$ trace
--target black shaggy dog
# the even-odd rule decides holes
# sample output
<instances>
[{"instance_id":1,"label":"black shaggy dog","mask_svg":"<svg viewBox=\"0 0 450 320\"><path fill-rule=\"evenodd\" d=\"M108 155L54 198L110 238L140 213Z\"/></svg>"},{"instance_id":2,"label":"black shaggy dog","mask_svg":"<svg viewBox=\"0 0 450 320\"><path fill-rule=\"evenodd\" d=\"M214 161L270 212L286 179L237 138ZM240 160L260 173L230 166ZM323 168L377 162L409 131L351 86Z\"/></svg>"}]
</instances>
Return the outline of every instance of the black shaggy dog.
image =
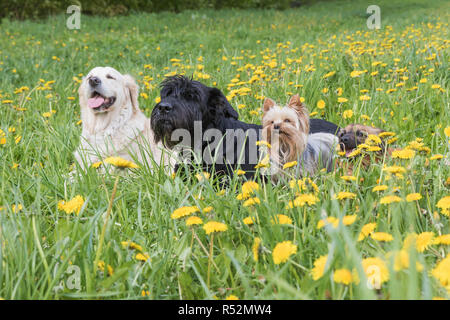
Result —
<instances>
[{"instance_id":1,"label":"black shaggy dog","mask_svg":"<svg viewBox=\"0 0 450 320\"><path fill-rule=\"evenodd\" d=\"M261 140L261 133L262 127L259 125L246 123L238 120L238 114L219 89L206 86L198 81L192 80L180 75L165 78L161 85L160 101L154 108L151 115L151 126L155 134L156 142L162 141L166 147L170 149L180 144L202 156L201 161L204 170L209 172L214 169L217 174L225 174L231 177L237 168L246 171L246 177L250 178L254 175L255 167L259 159L259 152L255 142ZM310 133L325 132L335 134L340 130L335 124L321 119L310 119Z\"/></svg>"}]
</instances>

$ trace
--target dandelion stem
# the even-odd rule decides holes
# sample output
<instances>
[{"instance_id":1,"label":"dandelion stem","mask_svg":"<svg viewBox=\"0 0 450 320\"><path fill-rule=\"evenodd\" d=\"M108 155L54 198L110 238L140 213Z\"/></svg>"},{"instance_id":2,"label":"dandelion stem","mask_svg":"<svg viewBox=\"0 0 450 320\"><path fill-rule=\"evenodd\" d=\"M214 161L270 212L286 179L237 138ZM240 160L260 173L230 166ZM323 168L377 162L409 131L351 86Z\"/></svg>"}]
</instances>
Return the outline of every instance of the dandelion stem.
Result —
<instances>
[{"instance_id":1,"label":"dandelion stem","mask_svg":"<svg viewBox=\"0 0 450 320\"><path fill-rule=\"evenodd\" d=\"M193 235L195 238L199 243L202 249L203 249L207 256L208 254L209 256L208 250L206 249L201 241L196 234L194 230L193 231ZM220 271L218 267L214 262L215 261L212 261L213 265L216 269L217 273L218 272Z\"/></svg>"},{"instance_id":2,"label":"dandelion stem","mask_svg":"<svg viewBox=\"0 0 450 320\"><path fill-rule=\"evenodd\" d=\"M94 262L94 272L95 274L96 270L100 256L102 249L103 244L106 231L106 229L111 211L112 211L112 207L114 199L116 194L118 182L120 176L118 175L115 181L115 182L112 193L109 203L103 227L101 233L99 242Z\"/></svg>"},{"instance_id":3,"label":"dandelion stem","mask_svg":"<svg viewBox=\"0 0 450 320\"><path fill-rule=\"evenodd\" d=\"M210 271L212 259L213 251L213 245L214 237L214 233L212 233L211 238L210 244L210 248L208 264L207 284L208 290L210 287Z\"/></svg>"}]
</instances>

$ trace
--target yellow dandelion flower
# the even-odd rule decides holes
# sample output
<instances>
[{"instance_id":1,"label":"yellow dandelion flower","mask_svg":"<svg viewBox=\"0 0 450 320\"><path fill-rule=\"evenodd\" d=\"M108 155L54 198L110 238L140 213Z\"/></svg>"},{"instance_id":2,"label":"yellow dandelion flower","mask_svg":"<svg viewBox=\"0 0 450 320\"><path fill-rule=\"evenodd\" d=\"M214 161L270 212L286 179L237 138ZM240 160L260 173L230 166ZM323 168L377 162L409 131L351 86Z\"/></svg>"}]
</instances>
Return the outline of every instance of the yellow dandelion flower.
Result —
<instances>
[{"instance_id":1,"label":"yellow dandelion flower","mask_svg":"<svg viewBox=\"0 0 450 320\"><path fill-rule=\"evenodd\" d=\"M447 196L441 199L440 199L436 205L436 207L440 208L442 210L442 214L447 215L445 216L450 216L450 196Z\"/></svg>"},{"instance_id":2,"label":"yellow dandelion flower","mask_svg":"<svg viewBox=\"0 0 450 320\"><path fill-rule=\"evenodd\" d=\"M398 140L398 137L394 137L386 141L387 144L391 144Z\"/></svg>"},{"instance_id":3,"label":"yellow dandelion flower","mask_svg":"<svg viewBox=\"0 0 450 320\"><path fill-rule=\"evenodd\" d=\"M253 205L256 204L260 204L260 199L256 197L252 197L254 198L251 198L245 201L243 204L244 207L248 207Z\"/></svg>"},{"instance_id":4,"label":"yellow dandelion flower","mask_svg":"<svg viewBox=\"0 0 450 320\"><path fill-rule=\"evenodd\" d=\"M376 144L378 145L382 143L382 142L379 136L373 134L369 134L366 139L365 142L365 143L370 145L371 144Z\"/></svg>"},{"instance_id":5,"label":"yellow dandelion flower","mask_svg":"<svg viewBox=\"0 0 450 320\"><path fill-rule=\"evenodd\" d=\"M292 224L292 219L286 215L282 214L278 214L275 219L271 219L271 223L274 224Z\"/></svg>"},{"instance_id":6,"label":"yellow dandelion flower","mask_svg":"<svg viewBox=\"0 0 450 320\"><path fill-rule=\"evenodd\" d=\"M401 150L396 150L392 152L392 158L407 159L412 159L415 155L415 151L411 149L403 149Z\"/></svg>"},{"instance_id":7,"label":"yellow dandelion flower","mask_svg":"<svg viewBox=\"0 0 450 320\"><path fill-rule=\"evenodd\" d=\"M255 262L258 262L259 258L259 250L261 242L261 239L259 237L255 237L254 240L252 247L253 257L253 258Z\"/></svg>"},{"instance_id":8,"label":"yellow dandelion flower","mask_svg":"<svg viewBox=\"0 0 450 320\"><path fill-rule=\"evenodd\" d=\"M325 108L325 104L326 105L324 100L319 100L317 103L317 108L319 109L323 109Z\"/></svg>"},{"instance_id":9,"label":"yellow dandelion flower","mask_svg":"<svg viewBox=\"0 0 450 320\"><path fill-rule=\"evenodd\" d=\"M143 250L142 246L130 240L126 241L122 241L121 244L124 249L134 249L142 252Z\"/></svg>"},{"instance_id":10,"label":"yellow dandelion flower","mask_svg":"<svg viewBox=\"0 0 450 320\"><path fill-rule=\"evenodd\" d=\"M102 161L99 161L94 163L90 166L96 169L102 165Z\"/></svg>"},{"instance_id":11,"label":"yellow dandelion flower","mask_svg":"<svg viewBox=\"0 0 450 320\"><path fill-rule=\"evenodd\" d=\"M253 181L248 181L244 183L241 188L243 196L246 198L260 189L260 187L258 183Z\"/></svg>"},{"instance_id":12,"label":"yellow dandelion flower","mask_svg":"<svg viewBox=\"0 0 450 320\"><path fill-rule=\"evenodd\" d=\"M58 204L58 209L64 211L68 214L75 213L78 215L80 211L84 204L84 199L81 195L77 195L72 199L71 200L66 202L62 200Z\"/></svg>"},{"instance_id":13,"label":"yellow dandelion flower","mask_svg":"<svg viewBox=\"0 0 450 320\"><path fill-rule=\"evenodd\" d=\"M338 226L339 222L339 220L337 218L333 217L327 217L326 219L322 219L318 222L317 227L317 229L320 229L324 227L325 225L330 224L335 228Z\"/></svg>"},{"instance_id":14,"label":"yellow dandelion flower","mask_svg":"<svg viewBox=\"0 0 450 320\"><path fill-rule=\"evenodd\" d=\"M443 158L444 156L441 154L437 154L432 156L428 159L431 160L439 160Z\"/></svg>"},{"instance_id":15,"label":"yellow dandelion flower","mask_svg":"<svg viewBox=\"0 0 450 320\"><path fill-rule=\"evenodd\" d=\"M206 232L206 234L210 234L214 232L223 232L227 230L228 230L228 228L226 224L219 222L214 221L210 221L203 225L203 228Z\"/></svg>"},{"instance_id":16,"label":"yellow dandelion flower","mask_svg":"<svg viewBox=\"0 0 450 320\"><path fill-rule=\"evenodd\" d=\"M198 225L203 224L203 222L201 218L196 216L192 216L187 219L186 220L186 226Z\"/></svg>"},{"instance_id":17,"label":"yellow dandelion flower","mask_svg":"<svg viewBox=\"0 0 450 320\"><path fill-rule=\"evenodd\" d=\"M403 249L409 250L408 249L413 246L415 247L416 243L417 235L416 233L409 233L405 238L403 241Z\"/></svg>"},{"instance_id":18,"label":"yellow dandelion flower","mask_svg":"<svg viewBox=\"0 0 450 320\"><path fill-rule=\"evenodd\" d=\"M359 98L360 101L367 101L371 99L371 97L367 95L361 95Z\"/></svg>"},{"instance_id":19,"label":"yellow dandelion flower","mask_svg":"<svg viewBox=\"0 0 450 320\"><path fill-rule=\"evenodd\" d=\"M347 175L339 177L343 180L348 181L355 181L358 179L354 176L345 176Z\"/></svg>"},{"instance_id":20,"label":"yellow dandelion flower","mask_svg":"<svg viewBox=\"0 0 450 320\"><path fill-rule=\"evenodd\" d=\"M389 279L389 271L384 260L376 257L371 257L362 260L363 269L367 277L369 282L373 287L378 288L383 283L387 282Z\"/></svg>"},{"instance_id":21,"label":"yellow dandelion flower","mask_svg":"<svg viewBox=\"0 0 450 320\"><path fill-rule=\"evenodd\" d=\"M450 137L450 126L446 127L444 130L444 134L448 137Z\"/></svg>"},{"instance_id":22,"label":"yellow dandelion flower","mask_svg":"<svg viewBox=\"0 0 450 320\"><path fill-rule=\"evenodd\" d=\"M291 255L295 254L297 251L297 245L295 245L290 241L284 241L282 242L277 244L273 250L272 254L274 263L277 264L283 263L287 261Z\"/></svg>"},{"instance_id":23,"label":"yellow dandelion flower","mask_svg":"<svg viewBox=\"0 0 450 320\"><path fill-rule=\"evenodd\" d=\"M291 162L287 162L287 163L283 165L283 169L287 169L295 166L299 163L297 161L293 161Z\"/></svg>"},{"instance_id":24,"label":"yellow dandelion flower","mask_svg":"<svg viewBox=\"0 0 450 320\"><path fill-rule=\"evenodd\" d=\"M374 192L380 191L384 191L388 189L388 186L386 185L377 185L379 186L375 186L372 190Z\"/></svg>"},{"instance_id":25,"label":"yellow dandelion flower","mask_svg":"<svg viewBox=\"0 0 450 320\"><path fill-rule=\"evenodd\" d=\"M383 132L379 134L378 133L378 137L382 138L394 136L396 134L393 132L385 131L387 132Z\"/></svg>"},{"instance_id":26,"label":"yellow dandelion flower","mask_svg":"<svg viewBox=\"0 0 450 320\"><path fill-rule=\"evenodd\" d=\"M339 97L337 101L340 103L344 103L348 101L348 99L343 97Z\"/></svg>"},{"instance_id":27,"label":"yellow dandelion flower","mask_svg":"<svg viewBox=\"0 0 450 320\"><path fill-rule=\"evenodd\" d=\"M388 233L384 232L374 232L370 235L371 237L371 238L377 241L384 242L389 242L393 240L394 239L392 235Z\"/></svg>"},{"instance_id":28,"label":"yellow dandelion flower","mask_svg":"<svg viewBox=\"0 0 450 320\"><path fill-rule=\"evenodd\" d=\"M338 269L334 271L333 278L334 282L339 283L346 285L348 285L352 283L353 282L353 278L352 273L350 270L346 269Z\"/></svg>"},{"instance_id":29,"label":"yellow dandelion flower","mask_svg":"<svg viewBox=\"0 0 450 320\"><path fill-rule=\"evenodd\" d=\"M401 173L405 173L406 171L407 170L403 167L399 166L390 166L388 167L384 167L383 170L389 173L396 174Z\"/></svg>"},{"instance_id":30,"label":"yellow dandelion flower","mask_svg":"<svg viewBox=\"0 0 450 320\"><path fill-rule=\"evenodd\" d=\"M402 270L409 269L410 263L410 257L408 251L404 249L394 253L394 270L397 272ZM418 262L416 262L416 270L420 272L423 270L423 266Z\"/></svg>"},{"instance_id":31,"label":"yellow dandelion flower","mask_svg":"<svg viewBox=\"0 0 450 320\"><path fill-rule=\"evenodd\" d=\"M355 214L353 215L345 215L342 220L343 224L346 226L353 224L356 220L357 219L357 215Z\"/></svg>"},{"instance_id":32,"label":"yellow dandelion flower","mask_svg":"<svg viewBox=\"0 0 450 320\"><path fill-rule=\"evenodd\" d=\"M350 109L343 111L342 116L345 119L349 119L353 117L353 111ZM340 97L339 99L341 99Z\"/></svg>"},{"instance_id":33,"label":"yellow dandelion flower","mask_svg":"<svg viewBox=\"0 0 450 320\"><path fill-rule=\"evenodd\" d=\"M17 213L23 210L23 206L22 204L18 204L17 207L14 203L11 207L13 213Z\"/></svg>"},{"instance_id":34,"label":"yellow dandelion flower","mask_svg":"<svg viewBox=\"0 0 450 320\"><path fill-rule=\"evenodd\" d=\"M396 202L400 202L403 200L399 197L394 195L391 195L383 197L380 200L380 204L390 204Z\"/></svg>"},{"instance_id":35,"label":"yellow dandelion flower","mask_svg":"<svg viewBox=\"0 0 450 320\"><path fill-rule=\"evenodd\" d=\"M245 175L246 172L242 170L239 169L235 172L237 176Z\"/></svg>"},{"instance_id":36,"label":"yellow dandelion flower","mask_svg":"<svg viewBox=\"0 0 450 320\"><path fill-rule=\"evenodd\" d=\"M446 234L444 235L438 236L433 240L433 244L438 245L450 245L450 234Z\"/></svg>"},{"instance_id":37,"label":"yellow dandelion flower","mask_svg":"<svg viewBox=\"0 0 450 320\"><path fill-rule=\"evenodd\" d=\"M249 225L255 224L254 223L254 218L249 216L249 217L244 218L243 220L244 224Z\"/></svg>"},{"instance_id":38,"label":"yellow dandelion flower","mask_svg":"<svg viewBox=\"0 0 450 320\"><path fill-rule=\"evenodd\" d=\"M174 219L178 219L192 214L193 213L198 212L201 210L196 206L184 206L182 207L177 209L171 214L171 218Z\"/></svg>"},{"instance_id":39,"label":"yellow dandelion flower","mask_svg":"<svg viewBox=\"0 0 450 320\"><path fill-rule=\"evenodd\" d=\"M311 272L312 277L315 281L321 278L323 275L325 271L326 263L327 263L328 255L324 255L315 260L313 264L314 266Z\"/></svg>"},{"instance_id":40,"label":"yellow dandelion flower","mask_svg":"<svg viewBox=\"0 0 450 320\"><path fill-rule=\"evenodd\" d=\"M229 295L225 300L239 300L239 298L237 296L233 295Z\"/></svg>"},{"instance_id":41,"label":"yellow dandelion flower","mask_svg":"<svg viewBox=\"0 0 450 320\"><path fill-rule=\"evenodd\" d=\"M289 201L287 208L299 207L303 207L306 204L311 205L309 206L313 205L319 201L319 198L313 194L301 194L295 198L294 201Z\"/></svg>"},{"instance_id":42,"label":"yellow dandelion flower","mask_svg":"<svg viewBox=\"0 0 450 320\"><path fill-rule=\"evenodd\" d=\"M109 164L113 165L120 168L138 168L139 166L132 162L128 160L124 159L120 157L109 157L104 160L104 161Z\"/></svg>"},{"instance_id":43,"label":"yellow dandelion flower","mask_svg":"<svg viewBox=\"0 0 450 320\"><path fill-rule=\"evenodd\" d=\"M361 241L371 234L375 229L377 225L376 223L367 223L369 224L365 224L362 228L358 238L358 241Z\"/></svg>"},{"instance_id":44,"label":"yellow dandelion flower","mask_svg":"<svg viewBox=\"0 0 450 320\"><path fill-rule=\"evenodd\" d=\"M336 195L338 196L334 195L335 199L341 200L348 199L354 199L356 198L356 194L355 193L347 192L340 192Z\"/></svg>"},{"instance_id":45,"label":"yellow dandelion flower","mask_svg":"<svg viewBox=\"0 0 450 320\"><path fill-rule=\"evenodd\" d=\"M203 208L202 212L204 213L208 213L212 211L214 208L212 206L208 206L208 207Z\"/></svg>"},{"instance_id":46,"label":"yellow dandelion flower","mask_svg":"<svg viewBox=\"0 0 450 320\"><path fill-rule=\"evenodd\" d=\"M418 233L416 240L416 247L419 253L420 252L424 252L429 246L433 244L434 237L434 233L432 232L423 232L419 234Z\"/></svg>"},{"instance_id":47,"label":"yellow dandelion flower","mask_svg":"<svg viewBox=\"0 0 450 320\"><path fill-rule=\"evenodd\" d=\"M271 144L266 141L262 140L261 141L257 141L256 144L256 146L262 146L260 145L267 146L269 148L271 148Z\"/></svg>"},{"instance_id":48,"label":"yellow dandelion flower","mask_svg":"<svg viewBox=\"0 0 450 320\"><path fill-rule=\"evenodd\" d=\"M437 279L439 280L442 286L446 287L450 286L450 254L446 254L448 255L441 261L440 261L432 271L432 275Z\"/></svg>"},{"instance_id":49,"label":"yellow dandelion flower","mask_svg":"<svg viewBox=\"0 0 450 320\"><path fill-rule=\"evenodd\" d=\"M149 255L146 253L137 253L135 257L135 259L140 261L144 261L144 262L150 259Z\"/></svg>"},{"instance_id":50,"label":"yellow dandelion flower","mask_svg":"<svg viewBox=\"0 0 450 320\"><path fill-rule=\"evenodd\" d=\"M416 201L422 199L422 198L421 194L417 193L411 193L406 196L406 200L407 202L411 202Z\"/></svg>"},{"instance_id":51,"label":"yellow dandelion flower","mask_svg":"<svg viewBox=\"0 0 450 320\"><path fill-rule=\"evenodd\" d=\"M195 175L195 176L199 182L203 181L204 180L208 180L210 177L210 173L206 172L202 172L200 175L200 173Z\"/></svg>"},{"instance_id":52,"label":"yellow dandelion flower","mask_svg":"<svg viewBox=\"0 0 450 320\"><path fill-rule=\"evenodd\" d=\"M255 169L262 168L266 168L270 167L270 156L268 153L255 167Z\"/></svg>"}]
</instances>

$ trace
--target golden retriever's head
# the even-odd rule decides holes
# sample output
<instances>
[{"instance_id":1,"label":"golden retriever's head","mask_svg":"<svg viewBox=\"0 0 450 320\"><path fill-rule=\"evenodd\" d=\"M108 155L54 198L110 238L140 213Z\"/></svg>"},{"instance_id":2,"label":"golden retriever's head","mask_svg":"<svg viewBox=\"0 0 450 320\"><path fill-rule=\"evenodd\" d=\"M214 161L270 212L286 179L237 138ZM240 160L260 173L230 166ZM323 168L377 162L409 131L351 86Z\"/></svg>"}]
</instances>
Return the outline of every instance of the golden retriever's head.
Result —
<instances>
[{"instance_id":1,"label":"golden retriever's head","mask_svg":"<svg viewBox=\"0 0 450 320\"><path fill-rule=\"evenodd\" d=\"M79 89L79 96L81 108L86 112L96 115L103 113L113 113L124 106L127 106L131 104L133 111L138 110L138 87L134 79L129 75L123 75L112 67L95 67L84 77Z\"/></svg>"}]
</instances>

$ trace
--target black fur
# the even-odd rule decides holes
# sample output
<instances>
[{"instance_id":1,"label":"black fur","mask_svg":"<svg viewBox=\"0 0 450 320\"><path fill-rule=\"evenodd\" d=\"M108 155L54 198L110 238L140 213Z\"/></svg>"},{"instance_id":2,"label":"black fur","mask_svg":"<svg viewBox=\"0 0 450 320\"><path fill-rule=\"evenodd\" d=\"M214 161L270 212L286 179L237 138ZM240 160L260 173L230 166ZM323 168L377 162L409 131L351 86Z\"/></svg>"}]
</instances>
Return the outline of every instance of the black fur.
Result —
<instances>
[{"instance_id":1,"label":"black fur","mask_svg":"<svg viewBox=\"0 0 450 320\"><path fill-rule=\"evenodd\" d=\"M231 129L235 130L240 129L249 134L256 134L256 141L261 140L261 125L246 123L238 120L238 114L230 104L219 89L208 87L197 81L189 79L183 76L178 75L165 79L161 84L160 101L154 108L151 115L151 126L155 134L156 142L162 141L170 149L180 142L171 140L171 135L175 129L186 129L194 138L194 121L202 121L202 138L204 131L210 129L217 129L226 137L226 130ZM239 162L239 156L241 151L239 147L238 138L234 137L233 141L223 141L223 155L226 164L219 164L209 165L204 162L204 170L211 171L213 166L216 173L221 173L231 176L237 168L246 171L247 178L251 178L254 174L257 161L251 161L259 158L258 149L246 142L244 150L245 161ZM335 124L319 119L310 119L311 132L328 132L334 134L339 130ZM214 141L191 141L191 148L195 148L196 143L200 145L202 154ZM225 149L234 148L234 159L226 159Z\"/></svg>"}]
</instances>

